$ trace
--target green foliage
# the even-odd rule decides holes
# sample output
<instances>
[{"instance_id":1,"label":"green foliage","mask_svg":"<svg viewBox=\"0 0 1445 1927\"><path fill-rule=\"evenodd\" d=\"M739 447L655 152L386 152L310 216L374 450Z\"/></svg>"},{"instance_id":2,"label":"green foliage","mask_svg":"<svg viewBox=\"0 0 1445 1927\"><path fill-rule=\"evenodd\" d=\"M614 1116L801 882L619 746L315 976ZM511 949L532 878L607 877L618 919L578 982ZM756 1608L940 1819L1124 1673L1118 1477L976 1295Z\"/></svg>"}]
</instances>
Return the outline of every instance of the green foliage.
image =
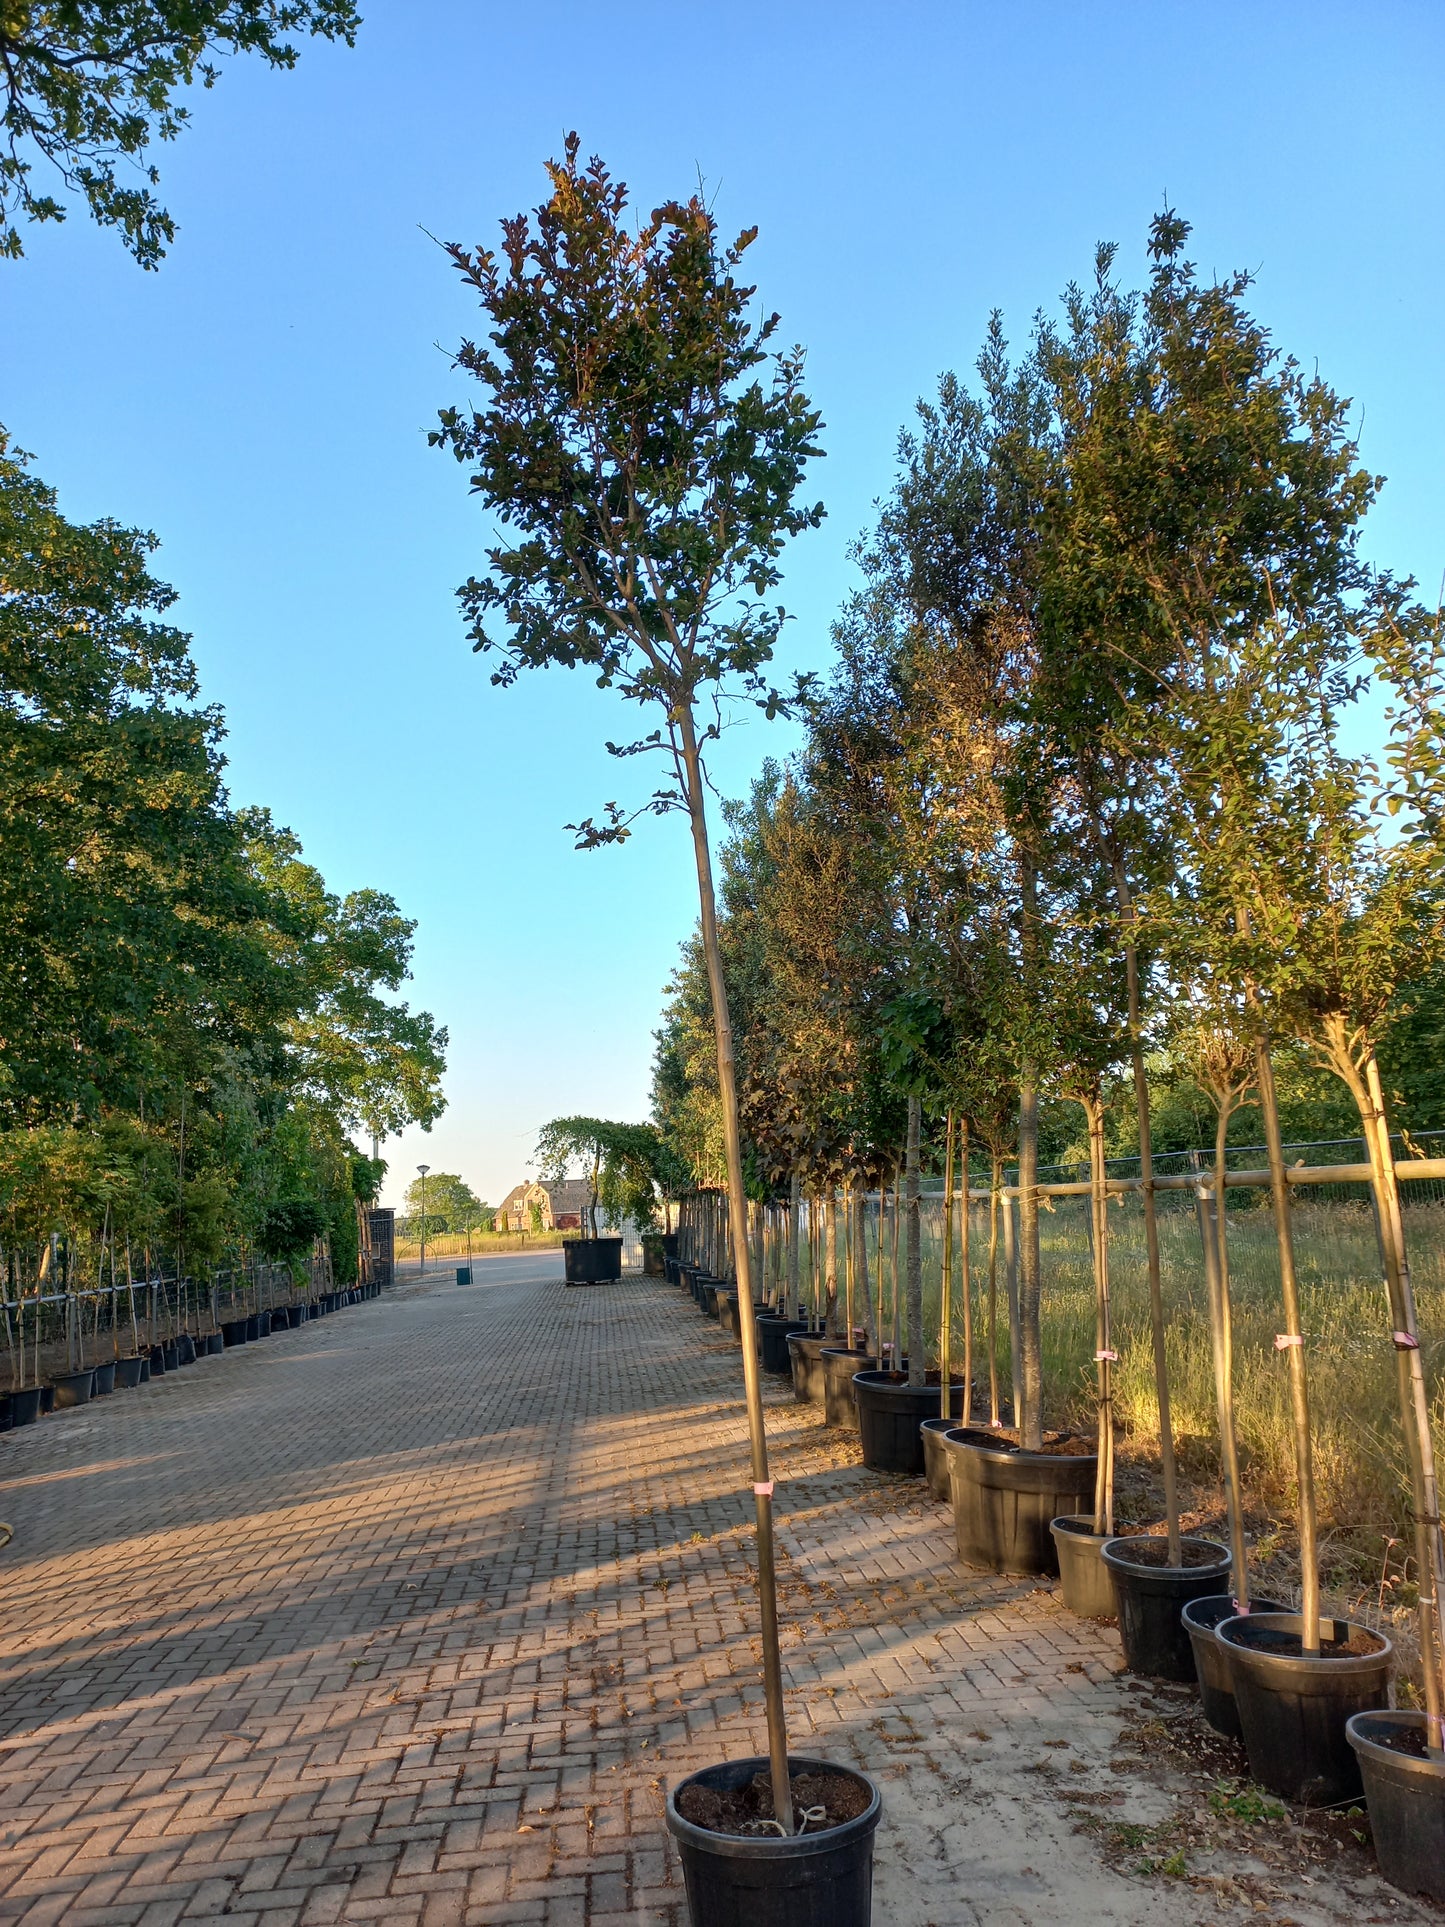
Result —
<instances>
[{"instance_id":1,"label":"green foliage","mask_svg":"<svg viewBox=\"0 0 1445 1927\"><path fill-rule=\"evenodd\" d=\"M597 1211L600 1204L609 1223L630 1219L642 1226L652 1223L660 1194L669 1196L676 1177L673 1158L652 1124L628 1124L577 1115L553 1120L542 1128L534 1155L543 1180L561 1180L575 1164L581 1166L591 1192L589 1212L593 1234L597 1232Z\"/></svg>"},{"instance_id":2,"label":"green foliage","mask_svg":"<svg viewBox=\"0 0 1445 1927\"><path fill-rule=\"evenodd\" d=\"M314 1240L324 1235L331 1224L330 1214L324 1205L309 1197L279 1200L267 1209L258 1231L257 1245L263 1256L280 1261L293 1261L309 1250Z\"/></svg>"},{"instance_id":3,"label":"green foliage","mask_svg":"<svg viewBox=\"0 0 1445 1927\"><path fill-rule=\"evenodd\" d=\"M155 268L175 234L175 222L151 192L159 174L146 158L151 142L174 140L191 118L177 94L198 80L208 89L219 76L211 55L259 54L273 69L294 67L298 51L285 36L300 31L353 44L359 17L353 0L50 0L46 5L16 0L0 8L0 66L5 78L4 139L0 146L0 255L17 258L24 252L15 219L63 221L66 207L54 194L37 190L31 179L36 159L48 165L66 189L82 195L98 223L118 228L125 246L143 267ZM117 170L133 167L133 184L127 185Z\"/></svg>"},{"instance_id":4,"label":"green foliage","mask_svg":"<svg viewBox=\"0 0 1445 1927\"><path fill-rule=\"evenodd\" d=\"M424 1202L428 1233L464 1232L469 1224L479 1228L488 1209L459 1175L429 1171L424 1181L419 1176L409 1184L404 1195L404 1208L413 1227L421 1217Z\"/></svg>"}]
</instances>

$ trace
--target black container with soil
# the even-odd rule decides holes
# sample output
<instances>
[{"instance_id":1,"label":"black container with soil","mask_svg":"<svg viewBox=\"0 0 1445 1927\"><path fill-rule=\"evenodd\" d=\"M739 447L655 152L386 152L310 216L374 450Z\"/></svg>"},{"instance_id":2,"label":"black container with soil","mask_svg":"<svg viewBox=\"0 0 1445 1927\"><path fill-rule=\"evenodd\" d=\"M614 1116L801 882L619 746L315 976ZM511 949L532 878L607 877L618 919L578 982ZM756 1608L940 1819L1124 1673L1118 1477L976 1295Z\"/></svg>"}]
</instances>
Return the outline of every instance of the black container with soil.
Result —
<instances>
[{"instance_id":1,"label":"black container with soil","mask_svg":"<svg viewBox=\"0 0 1445 1927\"><path fill-rule=\"evenodd\" d=\"M204 1343L207 1354L212 1356L224 1354L225 1346L225 1341L221 1331L214 1331L206 1336Z\"/></svg>"},{"instance_id":2,"label":"black container with soil","mask_svg":"<svg viewBox=\"0 0 1445 1927\"><path fill-rule=\"evenodd\" d=\"M722 1328L736 1342L741 1343L741 1324L738 1292L735 1286L723 1286L718 1290L717 1297L719 1321ZM764 1308L754 1301L755 1319Z\"/></svg>"},{"instance_id":3,"label":"black container with soil","mask_svg":"<svg viewBox=\"0 0 1445 1927\"><path fill-rule=\"evenodd\" d=\"M93 1374L92 1398L112 1395L116 1388L116 1361L113 1359L94 1367Z\"/></svg>"},{"instance_id":4,"label":"black container with soil","mask_svg":"<svg viewBox=\"0 0 1445 1927\"><path fill-rule=\"evenodd\" d=\"M1058 1575L1059 1565L1051 1524L1055 1518L1079 1513L1092 1506L1098 1457L1089 1441L1066 1434L1047 1437L1043 1451L1022 1451L1014 1434L1001 1428L955 1427L944 1433L943 1445L948 1457L957 1551L961 1563L1003 1573L1039 1576Z\"/></svg>"},{"instance_id":5,"label":"black container with soil","mask_svg":"<svg viewBox=\"0 0 1445 1927\"><path fill-rule=\"evenodd\" d=\"M931 1496L946 1503L950 1497L950 1477L948 1456L943 1443L944 1434L955 1427L955 1420L938 1417L921 1420L919 1429L923 1448L925 1477Z\"/></svg>"},{"instance_id":6,"label":"black container with soil","mask_svg":"<svg viewBox=\"0 0 1445 1927\"><path fill-rule=\"evenodd\" d=\"M73 1372L58 1374L53 1378L55 1410L69 1409L90 1402L94 1385L93 1367Z\"/></svg>"},{"instance_id":7,"label":"black container with soil","mask_svg":"<svg viewBox=\"0 0 1445 1927\"><path fill-rule=\"evenodd\" d=\"M941 1390L939 1373L930 1371L923 1386L909 1385L906 1370L892 1371L861 1370L852 1376L864 1464L873 1470L907 1476L922 1476L925 1470L924 1447L920 1426L925 1419L941 1416ZM963 1386L953 1384L951 1403L962 1403Z\"/></svg>"},{"instance_id":8,"label":"black container with soil","mask_svg":"<svg viewBox=\"0 0 1445 1927\"><path fill-rule=\"evenodd\" d=\"M770 1314L759 1317L757 1322L760 1360L763 1370L778 1375L791 1374L792 1362L787 1340L791 1334L807 1334L808 1328L807 1322Z\"/></svg>"},{"instance_id":9,"label":"black container with soil","mask_svg":"<svg viewBox=\"0 0 1445 1927\"><path fill-rule=\"evenodd\" d=\"M1049 1523L1058 1565L1064 1606L1078 1617L1102 1621L1116 1619L1118 1610L1111 1570L1102 1561L1102 1546L1115 1535L1096 1531L1093 1511L1059 1516Z\"/></svg>"},{"instance_id":10,"label":"black container with soil","mask_svg":"<svg viewBox=\"0 0 1445 1927\"><path fill-rule=\"evenodd\" d=\"M1215 1634L1228 1654L1236 1704L1252 1777L1275 1794L1308 1806L1325 1806L1361 1796L1362 1782L1358 1758L1346 1731L1351 1716L1380 1708L1386 1702L1392 1648L1386 1636L1347 1621L1323 1619L1319 1622L1320 1654L1306 1657L1301 1651L1301 1619L1296 1613L1254 1613L1221 1621Z\"/></svg>"},{"instance_id":11,"label":"black container with soil","mask_svg":"<svg viewBox=\"0 0 1445 1927\"><path fill-rule=\"evenodd\" d=\"M224 1344L227 1348L246 1344L246 1320L242 1319L226 1320L221 1326Z\"/></svg>"},{"instance_id":12,"label":"black container with soil","mask_svg":"<svg viewBox=\"0 0 1445 1927\"><path fill-rule=\"evenodd\" d=\"M1192 1599L1213 1595L1228 1578L1231 1557L1227 1548L1209 1540L1183 1535L1180 1540L1180 1565L1170 1565L1168 1539L1159 1534L1111 1538L1102 1549L1102 1559L1112 1573L1126 1666L1137 1675L1191 1684L1196 1676L1192 1645L1180 1614Z\"/></svg>"},{"instance_id":13,"label":"black container with soil","mask_svg":"<svg viewBox=\"0 0 1445 1927\"><path fill-rule=\"evenodd\" d=\"M18 1389L11 1393L11 1426L24 1426L36 1423L41 1415L42 1397L42 1387L36 1386Z\"/></svg>"},{"instance_id":14,"label":"black container with soil","mask_svg":"<svg viewBox=\"0 0 1445 1927\"><path fill-rule=\"evenodd\" d=\"M1221 1735L1242 1741L1242 1731L1234 1695L1231 1653L1219 1643L1215 1630L1224 1620L1238 1616L1237 1602L1227 1594L1214 1594L1191 1599L1182 1610L1181 1621L1190 1642L1201 1699L1201 1709L1208 1723ZM1271 1599L1255 1597L1250 1600L1252 1612L1287 1612L1287 1605Z\"/></svg>"},{"instance_id":15,"label":"black container with soil","mask_svg":"<svg viewBox=\"0 0 1445 1927\"><path fill-rule=\"evenodd\" d=\"M587 1285L619 1281L622 1274L622 1237L598 1237L586 1239L567 1240L563 1245L565 1282L569 1285Z\"/></svg>"},{"instance_id":16,"label":"black container with soil","mask_svg":"<svg viewBox=\"0 0 1445 1927\"><path fill-rule=\"evenodd\" d=\"M871 1927L873 1841L881 1814L880 1794L873 1782L856 1770L811 1758L789 1756L796 1832L784 1838L770 1822L772 1804L767 1759L746 1758L695 1772L668 1793L665 1819L681 1856L691 1927Z\"/></svg>"},{"instance_id":17,"label":"black container with soil","mask_svg":"<svg viewBox=\"0 0 1445 1927\"><path fill-rule=\"evenodd\" d=\"M838 1345L824 1347L820 1354L824 1385L824 1407L826 1423L845 1430L858 1431L859 1423L852 1379L859 1371L867 1369L872 1354L862 1348Z\"/></svg>"},{"instance_id":18,"label":"black container with soil","mask_svg":"<svg viewBox=\"0 0 1445 1927\"><path fill-rule=\"evenodd\" d=\"M800 1402L823 1403L825 1395L825 1377L821 1357L822 1350L838 1345L837 1339L821 1331L804 1331L791 1334L787 1340L794 1386L795 1396Z\"/></svg>"},{"instance_id":19,"label":"black container with soil","mask_svg":"<svg viewBox=\"0 0 1445 1927\"><path fill-rule=\"evenodd\" d=\"M1445 1754L1429 1755L1426 1742L1426 1715L1421 1711L1379 1709L1352 1714L1345 1731L1359 1762L1377 1860L1384 1879L1408 1894L1423 1893L1438 1902L1445 1902Z\"/></svg>"},{"instance_id":20,"label":"black container with soil","mask_svg":"<svg viewBox=\"0 0 1445 1927\"><path fill-rule=\"evenodd\" d=\"M126 1389L135 1388L143 1382L144 1368L147 1362L141 1355L120 1358L115 1364L115 1383L118 1388Z\"/></svg>"}]
</instances>

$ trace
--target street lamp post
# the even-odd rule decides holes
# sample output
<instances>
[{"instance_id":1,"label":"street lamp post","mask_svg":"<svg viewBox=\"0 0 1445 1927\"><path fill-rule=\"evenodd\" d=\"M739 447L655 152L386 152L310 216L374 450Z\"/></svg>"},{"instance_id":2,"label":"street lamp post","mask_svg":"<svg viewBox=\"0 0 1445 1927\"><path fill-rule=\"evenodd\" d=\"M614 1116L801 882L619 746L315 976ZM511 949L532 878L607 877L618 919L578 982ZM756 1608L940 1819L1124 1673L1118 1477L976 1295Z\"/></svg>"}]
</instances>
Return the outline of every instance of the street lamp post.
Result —
<instances>
[{"instance_id":1,"label":"street lamp post","mask_svg":"<svg viewBox=\"0 0 1445 1927\"><path fill-rule=\"evenodd\" d=\"M430 1169L428 1164L419 1164L417 1168L421 1178L421 1215L420 1250L420 1273L424 1275L425 1267L426 1218L425 1178Z\"/></svg>"}]
</instances>

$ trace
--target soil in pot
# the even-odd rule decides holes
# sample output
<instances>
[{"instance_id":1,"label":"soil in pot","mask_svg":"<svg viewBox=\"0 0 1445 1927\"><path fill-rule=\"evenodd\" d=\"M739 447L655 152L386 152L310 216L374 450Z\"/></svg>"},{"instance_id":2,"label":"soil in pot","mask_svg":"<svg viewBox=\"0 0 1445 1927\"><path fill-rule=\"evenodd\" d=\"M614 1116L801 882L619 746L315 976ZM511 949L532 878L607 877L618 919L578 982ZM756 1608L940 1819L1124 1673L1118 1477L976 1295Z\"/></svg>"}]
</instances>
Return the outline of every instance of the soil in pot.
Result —
<instances>
[{"instance_id":1,"label":"soil in pot","mask_svg":"<svg viewBox=\"0 0 1445 1927\"><path fill-rule=\"evenodd\" d=\"M41 1414L41 1388L37 1386L15 1390L10 1394L11 1406L11 1421L13 1426L23 1426L36 1423Z\"/></svg>"},{"instance_id":2,"label":"soil in pot","mask_svg":"<svg viewBox=\"0 0 1445 1927\"><path fill-rule=\"evenodd\" d=\"M1184 1535L1180 1541L1180 1565L1170 1565L1168 1538L1152 1534L1109 1539L1100 1554L1112 1574L1125 1660L1130 1671L1143 1676L1192 1684L1196 1676L1192 1645L1181 1619L1182 1608L1192 1599L1216 1593L1230 1571L1229 1549L1204 1539Z\"/></svg>"},{"instance_id":3,"label":"soil in pot","mask_svg":"<svg viewBox=\"0 0 1445 1927\"><path fill-rule=\"evenodd\" d=\"M1242 1731L1234 1695L1231 1650L1217 1641L1215 1628L1226 1619L1238 1616L1237 1604L1228 1594L1213 1594L1189 1600L1181 1612L1182 1623L1190 1641L1201 1698L1201 1708L1208 1723L1221 1735L1242 1741ZM1266 1598L1252 1597L1251 1611L1280 1612L1289 1610L1283 1603Z\"/></svg>"},{"instance_id":4,"label":"soil in pot","mask_svg":"<svg viewBox=\"0 0 1445 1927\"><path fill-rule=\"evenodd\" d=\"M56 1375L53 1382L54 1390L54 1408L60 1410L72 1408L90 1402L94 1385L93 1367L74 1372Z\"/></svg>"},{"instance_id":5,"label":"soil in pot","mask_svg":"<svg viewBox=\"0 0 1445 1927\"><path fill-rule=\"evenodd\" d=\"M1359 1764L1346 1730L1351 1715L1380 1708L1386 1701L1392 1649L1387 1638L1346 1620L1320 1620L1320 1655L1306 1657L1301 1648L1301 1619L1294 1613L1255 1613L1222 1621L1215 1636L1230 1649L1235 1698L1252 1777L1278 1796L1316 1807L1358 1797L1363 1789Z\"/></svg>"},{"instance_id":6,"label":"soil in pot","mask_svg":"<svg viewBox=\"0 0 1445 1927\"><path fill-rule=\"evenodd\" d=\"M1050 1526L1055 1517L1082 1513L1093 1503L1097 1458L1091 1441L1069 1434L1047 1435L1042 1451L1022 1451L1015 1435L1001 1428L955 1427L944 1433L943 1443L948 1459L957 1551L963 1564L1006 1573L1049 1577L1059 1573L1058 1555Z\"/></svg>"},{"instance_id":7,"label":"soil in pot","mask_svg":"<svg viewBox=\"0 0 1445 1927\"><path fill-rule=\"evenodd\" d=\"M691 1927L870 1927L873 1841L881 1811L878 1789L864 1775L826 1761L791 1756L789 1763L797 1833L785 1838L766 1822L771 1812L771 1787L765 1758L738 1760L694 1774L669 1793L665 1817L682 1859ZM688 1817L689 1808L715 1823L720 1820L751 1831L722 1831ZM800 1811L800 1794L820 1795ZM829 1815L855 1810L829 1825Z\"/></svg>"},{"instance_id":8,"label":"soil in pot","mask_svg":"<svg viewBox=\"0 0 1445 1927\"><path fill-rule=\"evenodd\" d=\"M112 1360L94 1367L92 1397L110 1396L116 1388L116 1361Z\"/></svg>"},{"instance_id":9,"label":"soil in pot","mask_svg":"<svg viewBox=\"0 0 1445 1927\"><path fill-rule=\"evenodd\" d=\"M1380 1710L1355 1713L1348 1721L1345 1734L1359 1761L1376 1854L1383 1878L1406 1893L1423 1893L1438 1901L1445 1901L1445 1758L1428 1756L1424 1712Z\"/></svg>"},{"instance_id":10,"label":"soil in pot","mask_svg":"<svg viewBox=\"0 0 1445 1927\"><path fill-rule=\"evenodd\" d=\"M872 1355L866 1349L837 1346L824 1346L820 1354L824 1383L824 1404L826 1423L855 1433L860 1427L853 1392L853 1376L866 1368Z\"/></svg>"},{"instance_id":11,"label":"soil in pot","mask_svg":"<svg viewBox=\"0 0 1445 1927\"><path fill-rule=\"evenodd\" d=\"M910 1386L905 1371L866 1371L855 1372L853 1379L864 1465L874 1470L909 1476L922 1476L925 1469L923 1439L919 1428L923 1419L940 1416L941 1392L938 1372L932 1372L923 1386ZM963 1387L954 1384L952 1391L961 1394Z\"/></svg>"},{"instance_id":12,"label":"soil in pot","mask_svg":"<svg viewBox=\"0 0 1445 1927\"><path fill-rule=\"evenodd\" d=\"M1108 1621L1117 1618L1118 1610L1111 1573L1101 1559L1102 1546L1113 1535L1094 1531L1095 1514L1089 1513L1063 1515L1051 1521L1050 1530L1059 1567L1063 1604L1077 1616L1099 1621Z\"/></svg>"}]
</instances>

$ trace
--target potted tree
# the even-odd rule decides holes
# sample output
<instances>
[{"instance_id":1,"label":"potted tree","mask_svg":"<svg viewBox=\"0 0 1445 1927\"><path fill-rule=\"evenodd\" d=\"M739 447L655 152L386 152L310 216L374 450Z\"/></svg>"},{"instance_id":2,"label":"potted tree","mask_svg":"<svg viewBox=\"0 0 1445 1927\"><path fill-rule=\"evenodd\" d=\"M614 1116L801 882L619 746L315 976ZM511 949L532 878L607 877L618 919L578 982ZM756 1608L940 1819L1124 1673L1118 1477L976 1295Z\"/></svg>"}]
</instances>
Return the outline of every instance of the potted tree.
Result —
<instances>
[{"instance_id":1,"label":"potted tree","mask_svg":"<svg viewBox=\"0 0 1445 1927\"><path fill-rule=\"evenodd\" d=\"M771 349L777 317L756 322L736 273L753 232L724 249L703 198L663 204L634 231L627 222L627 193L598 159L582 166L578 138L569 134L563 159L549 165L553 193L532 221L521 215L505 226L505 258L452 246L451 257L487 315L487 341L461 347L456 364L483 386L480 407L446 409L433 439L471 469L471 489L515 536L489 548L489 569L460 592L476 648L501 653L495 680L506 685L525 667L581 666L654 714L657 725L619 754L661 754L669 777L642 809L686 814L697 868L702 946L711 998L726 1165L730 1242L739 1284L769 1756L712 1770L742 1779L772 1821L781 1838L750 1855L721 1814L699 1820L681 1808L685 1787L670 1795L669 1822L683 1840L693 1912L739 1879L779 1895L817 1871L819 1853L852 1852L848 1881L866 1895L878 1806L870 1783L850 1769L831 1769L850 1796L825 1805L825 1830L803 1832L785 1726L775 1590L772 1495L755 1336L746 1194L731 1025L719 944L706 804L705 752L718 733L717 711L700 720L698 704L740 696L774 715L783 703L764 675L784 614L769 603L786 537L818 522L822 509L794 505L820 422L801 389L801 359ZM618 842L631 832L628 812L610 805L604 822L575 825L582 848ZM864 1812L845 1811L864 1792Z\"/></svg>"}]
</instances>

